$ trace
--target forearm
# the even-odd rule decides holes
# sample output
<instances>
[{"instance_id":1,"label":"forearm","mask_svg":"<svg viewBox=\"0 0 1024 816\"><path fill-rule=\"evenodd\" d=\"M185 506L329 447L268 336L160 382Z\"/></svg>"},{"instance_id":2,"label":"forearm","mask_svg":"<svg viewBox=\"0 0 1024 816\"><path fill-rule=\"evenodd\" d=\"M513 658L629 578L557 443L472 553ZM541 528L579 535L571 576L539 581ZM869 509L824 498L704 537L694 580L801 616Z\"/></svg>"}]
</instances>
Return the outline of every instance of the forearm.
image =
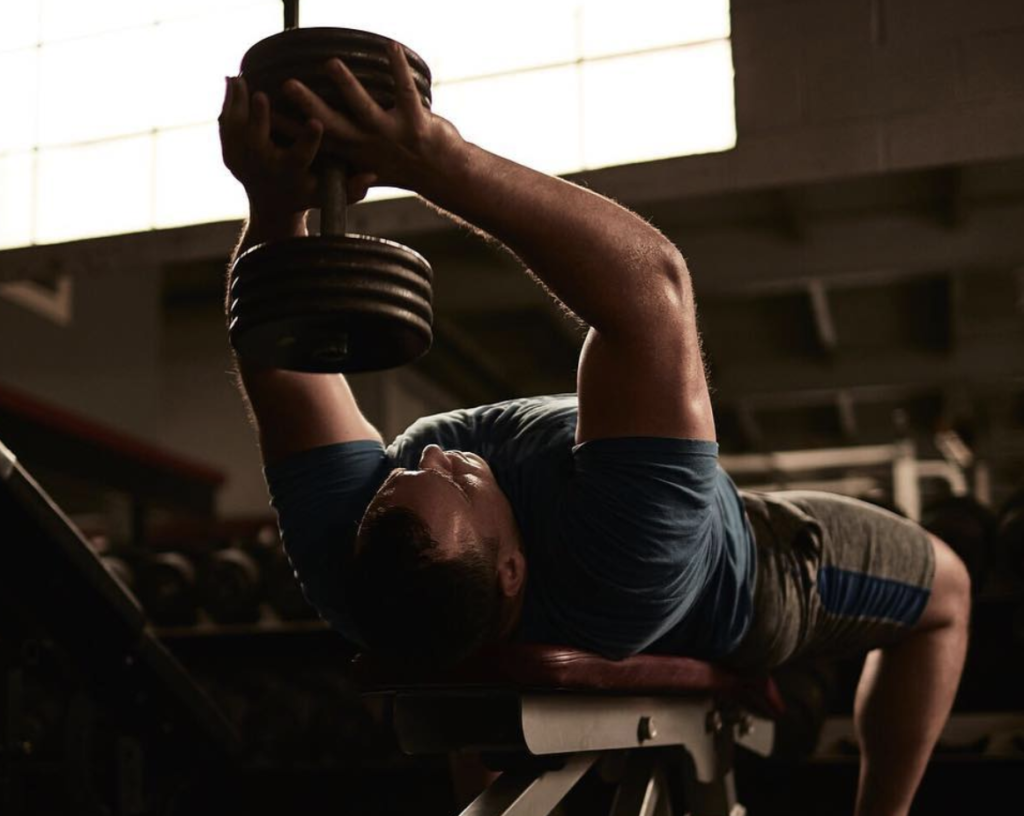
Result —
<instances>
[{"instance_id":1,"label":"forearm","mask_svg":"<svg viewBox=\"0 0 1024 816\"><path fill-rule=\"evenodd\" d=\"M362 417L346 379L340 375L309 374L270 368L235 356L235 363L241 388L256 426L264 462L272 462L294 452L336 442L354 439L380 439L376 429ZM301 214L263 215L255 210L246 224L232 259L259 243L307 235L306 216ZM228 277L228 300L231 281Z\"/></svg>"},{"instance_id":2,"label":"forearm","mask_svg":"<svg viewBox=\"0 0 1024 816\"><path fill-rule=\"evenodd\" d=\"M587 323L604 332L632 331L638 322L658 316L684 317L693 311L685 262L675 246L642 218L604 197L568 182L532 170L462 141L427 167L416 189L426 199L490 234L510 249L558 298Z\"/></svg>"}]
</instances>

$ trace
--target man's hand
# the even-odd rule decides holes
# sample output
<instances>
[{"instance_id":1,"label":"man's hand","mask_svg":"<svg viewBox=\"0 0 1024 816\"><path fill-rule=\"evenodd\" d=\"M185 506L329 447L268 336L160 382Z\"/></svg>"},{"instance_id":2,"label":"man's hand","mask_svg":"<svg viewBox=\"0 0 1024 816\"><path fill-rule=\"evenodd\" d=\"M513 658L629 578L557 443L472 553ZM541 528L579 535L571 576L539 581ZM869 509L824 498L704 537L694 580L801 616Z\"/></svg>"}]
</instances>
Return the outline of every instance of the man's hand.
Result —
<instances>
[{"instance_id":1,"label":"man's hand","mask_svg":"<svg viewBox=\"0 0 1024 816\"><path fill-rule=\"evenodd\" d=\"M463 144L461 137L450 123L424 108L403 49L399 44L391 44L389 56L395 81L395 106L388 110L382 109L339 58L328 61L326 69L346 103L347 111L343 112L334 109L298 80L289 80L284 87L285 93L311 120L323 123L326 139L345 156L352 177L360 177L369 185L393 186L423 192L437 172L438 163L448 154L450 148Z\"/></svg>"},{"instance_id":2,"label":"man's hand","mask_svg":"<svg viewBox=\"0 0 1024 816\"><path fill-rule=\"evenodd\" d=\"M271 114L268 96L259 92L250 96L246 81L241 77L229 77L226 81L226 92L219 123L223 160L228 169L245 186L252 212L267 216L284 217L302 214L316 205L317 180L311 168L322 141L323 125L313 119L295 129L293 143L287 148L279 147L271 138Z\"/></svg>"}]
</instances>

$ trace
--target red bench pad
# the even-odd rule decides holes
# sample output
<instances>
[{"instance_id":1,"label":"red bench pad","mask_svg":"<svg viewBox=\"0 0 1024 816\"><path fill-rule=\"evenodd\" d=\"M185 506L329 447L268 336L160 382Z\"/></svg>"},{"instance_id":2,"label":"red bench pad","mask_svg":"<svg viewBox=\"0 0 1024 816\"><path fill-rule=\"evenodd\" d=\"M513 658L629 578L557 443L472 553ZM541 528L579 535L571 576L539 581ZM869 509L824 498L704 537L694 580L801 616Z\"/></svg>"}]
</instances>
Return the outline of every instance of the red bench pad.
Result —
<instances>
[{"instance_id":1,"label":"red bench pad","mask_svg":"<svg viewBox=\"0 0 1024 816\"><path fill-rule=\"evenodd\" d=\"M353 663L355 680L366 690L378 690L483 687L509 688L526 691L598 693L602 694L691 696L710 695L723 700L736 702L756 713L772 717L780 716L785 708L776 686L768 675L741 675L717 665L686 657L642 654L616 661L583 651L553 645L516 643L489 647L458 667L441 671L418 671L387 664L369 655L358 655Z\"/></svg>"}]
</instances>

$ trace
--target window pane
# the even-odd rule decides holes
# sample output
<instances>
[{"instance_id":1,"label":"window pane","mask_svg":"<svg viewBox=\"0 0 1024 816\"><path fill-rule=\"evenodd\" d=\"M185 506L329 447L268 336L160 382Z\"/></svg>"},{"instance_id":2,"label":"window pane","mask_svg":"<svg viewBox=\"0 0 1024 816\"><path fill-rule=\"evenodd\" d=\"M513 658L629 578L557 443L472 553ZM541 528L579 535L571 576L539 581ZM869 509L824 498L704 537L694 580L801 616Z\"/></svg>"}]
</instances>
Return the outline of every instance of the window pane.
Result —
<instances>
[{"instance_id":1,"label":"window pane","mask_svg":"<svg viewBox=\"0 0 1024 816\"><path fill-rule=\"evenodd\" d=\"M23 48L36 45L39 41L39 0L21 0L14 2L9 1L4 3L0 28L0 51Z\"/></svg>"},{"instance_id":2,"label":"window pane","mask_svg":"<svg viewBox=\"0 0 1024 816\"><path fill-rule=\"evenodd\" d=\"M105 137L144 132L152 128L154 103L152 77L155 71L171 71L175 66L158 66L151 71L145 68L153 63L153 37L155 26L41 47L39 140L42 145L68 144Z\"/></svg>"},{"instance_id":3,"label":"window pane","mask_svg":"<svg viewBox=\"0 0 1024 816\"><path fill-rule=\"evenodd\" d=\"M560 68L534 71L496 78L443 85L437 89L435 108L439 114L451 120L467 140L519 162L546 172L564 172L578 167L581 160L579 92L576 66Z\"/></svg>"},{"instance_id":4,"label":"window pane","mask_svg":"<svg viewBox=\"0 0 1024 816\"><path fill-rule=\"evenodd\" d=\"M4 80L3 103L6 115L0 116L0 154L10 151L28 149L35 144L35 131L37 112L37 77L39 49L34 47L0 54L0 81Z\"/></svg>"},{"instance_id":5,"label":"window pane","mask_svg":"<svg viewBox=\"0 0 1024 816\"><path fill-rule=\"evenodd\" d=\"M32 239L32 218L33 170L35 157L33 153L20 153L0 156L0 249L28 245Z\"/></svg>"},{"instance_id":6,"label":"window pane","mask_svg":"<svg viewBox=\"0 0 1024 816\"><path fill-rule=\"evenodd\" d=\"M243 53L255 42L276 32L280 26L280 2L276 6L266 3L246 9L244 15L236 12L200 16L162 24L155 29L156 61L158 65L173 66L173 70L161 70L151 77L150 93L156 94L155 124L158 128L212 121L216 119L222 105L224 90L223 77L237 74Z\"/></svg>"},{"instance_id":7,"label":"window pane","mask_svg":"<svg viewBox=\"0 0 1024 816\"><path fill-rule=\"evenodd\" d=\"M583 64L585 166L590 168L729 149L736 144L731 47L729 41Z\"/></svg>"},{"instance_id":8,"label":"window pane","mask_svg":"<svg viewBox=\"0 0 1024 816\"><path fill-rule=\"evenodd\" d=\"M155 226L159 228L240 218L246 215L246 197L242 187L224 166L221 160L217 128L215 124L206 124L199 126L161 132L156 135L156 199Z\"/></svg>"},{"instance_id":9,"label":"window pane","mask_svg":"<svg viewBox=\"0 0 1024 816\"><path fill-rule=\"evenodd\" d=\"M159 21L167 21L202 15L215 15L231 12L240 24L248 17L253 9L257 9L257 13L271 9L276 13L276 30L283 28L283 0L154 0L155 12L155 19Z\"/></svg>"},{"instance_id":10,"label":"window pane","mask_svg":"<svg viewBox=\"0 0 1024 816\"><path fill-rule=\"evenodd\" d=\"M36 241L40 243L59 242L100 235L133 232L150 228L152 218L153 136L147 135L85 145L41 150L38 156L38 180L36 204Z\"/></svg>"},{"instance_id":11,"label":"window pane","mask_svg":"<svg viewBox=\"0 0 1024 816\"><path fill-rule=\"evenodd\" d=\"M427 61L435 81L459 79L529 67L572 61L576 56L576 3L571 0L527 0L517 3L468 3L463 0L438 0L429 4L416 0L398 0L342 6L334 0L304 0L301 13L303 26L336 26L363 29L399 40L418 53Z\"/></svg>"},{"instance_id":12,"label":"window pane","mask_svg":"<svg viewBox=\"0 0 1024 816\"><path fill-rule=\"evenodd\" d=\"M46 42L92 35L145 25L154 21L153 0L41 0L41 41Z\"/></svg>"},{"instance_id":13,"label":"window pane","mask_svg":"<svg viewBox=\"0 0 1024 816\"><path fill-rule=\"evenodd\" d=\"M583 58L625 53L717 39L728 38L730 31L729 6L728 0L676 0L670 3L663 0L630 0L629 4L617 0L590 0L580 4L581 11Z\"/></svg>"}]
</instances>

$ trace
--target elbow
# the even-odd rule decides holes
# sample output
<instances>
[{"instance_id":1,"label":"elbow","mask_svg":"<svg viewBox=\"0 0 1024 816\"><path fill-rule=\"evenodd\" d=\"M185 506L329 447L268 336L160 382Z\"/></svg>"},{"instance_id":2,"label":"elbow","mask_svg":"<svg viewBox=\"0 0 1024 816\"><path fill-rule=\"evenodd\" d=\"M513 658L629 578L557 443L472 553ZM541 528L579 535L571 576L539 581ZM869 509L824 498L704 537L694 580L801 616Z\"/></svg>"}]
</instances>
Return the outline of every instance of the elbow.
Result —
<instances>
[{"instance_id":1,"label":"elbow","mask_svg":"<svg viewBox=\"0 0 1024 816\"><path fill-rule=\"evenodd\" d=\"M670 314L684 318L692 315L694 311L694 302L692 286L689 270L685 259L675 246L666 242L657 263L658 279L661 284L659 293L661 302Z\"/></svg>"}]
</instances>

